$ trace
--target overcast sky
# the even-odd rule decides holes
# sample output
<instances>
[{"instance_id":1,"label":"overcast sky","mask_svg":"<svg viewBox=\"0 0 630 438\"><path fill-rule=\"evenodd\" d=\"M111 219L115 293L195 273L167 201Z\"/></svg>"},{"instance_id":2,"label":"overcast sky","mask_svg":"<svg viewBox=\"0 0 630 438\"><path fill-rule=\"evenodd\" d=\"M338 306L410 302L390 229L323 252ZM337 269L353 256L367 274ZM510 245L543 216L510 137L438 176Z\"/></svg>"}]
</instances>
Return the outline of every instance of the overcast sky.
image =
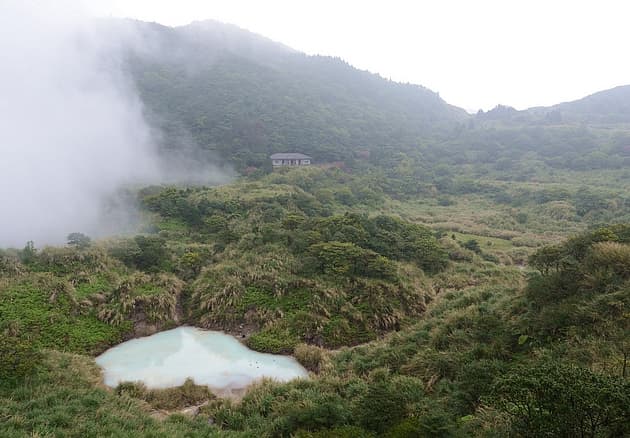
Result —
<instances>
[{"instance_id":1,"label":"overcast sky","mask_svg":"<svg viewBox=\"0 0 630 438\"><path fill-rule=\"evenodd\" d=\"M419 1L389 0L385 1L323 0L312 1L282 0L114 0L105 6L99 1L100 14L132 17L173 26L186 24L194 20L213 19L237 25L310 54L323 54L341 57L358 68L370 70L395 80L422 84L436 91L449 102L469 110L488 109L499 103L522 108L576 99L597 91L630 83L630 57L627 52L630 39L630 2L622 0L525 0L451 0Z\"/></svg>"}]
</instances>

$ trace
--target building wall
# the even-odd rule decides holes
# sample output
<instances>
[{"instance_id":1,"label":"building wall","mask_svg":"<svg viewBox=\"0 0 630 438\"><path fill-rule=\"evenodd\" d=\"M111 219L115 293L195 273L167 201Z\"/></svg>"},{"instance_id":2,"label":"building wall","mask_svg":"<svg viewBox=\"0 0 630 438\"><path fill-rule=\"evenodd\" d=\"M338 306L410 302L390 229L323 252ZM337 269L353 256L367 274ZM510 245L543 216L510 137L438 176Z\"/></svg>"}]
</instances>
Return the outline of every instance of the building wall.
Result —
<instances>
[{"instance_id":1,"label":"building wall","mask_svg":"<svg viewBox=\"0 0 630 438\"><path fill-rule=\"evenodd\" d=\"M307 166L311 164L311 160L309 159L297 159L295 160L272 160L272 165L276 167L281 166Z\"/></svg>"}]
</instances>

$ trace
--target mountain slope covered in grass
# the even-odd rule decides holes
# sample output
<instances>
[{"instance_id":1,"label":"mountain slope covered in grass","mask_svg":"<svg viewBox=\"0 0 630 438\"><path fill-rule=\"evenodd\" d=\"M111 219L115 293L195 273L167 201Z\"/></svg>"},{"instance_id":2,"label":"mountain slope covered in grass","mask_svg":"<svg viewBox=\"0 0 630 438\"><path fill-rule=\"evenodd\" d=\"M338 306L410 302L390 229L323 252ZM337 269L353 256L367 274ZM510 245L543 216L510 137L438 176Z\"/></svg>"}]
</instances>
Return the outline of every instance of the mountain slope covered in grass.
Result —
<instances>
[{"instance_id":1,"label":"mountain slope covered in grass","mask_svg":"<svg viewBox=\"0 0 630 438\"><path fill-rule=\"evenodd\" d=\"M529 261L533 269L527 273L487 256L492 252L461 241L459 250L449 236L439 240L452 260L438 272L423 275L397 263L399 280L359 271L375 261L367 251L349 262L338 241L314 244L316 252L328 245L336 250L325 255L335 269L335 284L328 284L315 273L286 270L280 248L300 235L300 219L293 213L270 220L285 224L273 252L266 251L242 267L226 271L248 255L233 250L257 239L247 234L226 244L226 233L254 222L261 212L253 210L251 217L232 216L227 229L220 229L216 215L203 215L209 220L200 228L187 221L160 221L163 254L148 265L138 263L160 252L156 246L138 253L133 247L139 240L111 243L106 253L102 247L48 250L34 255L3 253L0 311L11 319L3 322L0 349L0 434L11 437L29 434L76 436L114 434L121 436L438 436L442 437L541 436L548 432L555 436L625 436L629 431L630 384L628 380L630 225L605 226L535 251ZM263 329L250 338L252 348L291 352L311 372L310 378L282 384L266 381L251 387L241 400L220 399L190 382L170 390L150 391L137 383L122 383L114 391L102 388L98 371L89 355L103 342L118 342L121 331L130 330L140 312L153 322L203 324L204 316L227 328L240 321ZM329 220L342 225L343 233L334 239L365 237L390 249L396 248L396 239L381 240L365 233L352 216L331 216ZM383 330L379 338L355 347L332 350L318 346L333 340L344 344L364 341L362 330L374 323ZM190 310L186 320L173 321L168 296ZM416 277L418 295L395 290ZM178 414L179 409L202 404L193 416ZM35 282L42 277L57 285L52 288ZM172 285L191 285L190 296ZM271 232L260 222L258 239ZM24 297L19 308L10 310L16 296ZM85 335L108 334L81 342L81 330ZM196 294L208 297L209 305L198 302ZM422 306L413 313L403 314L413 304ZM224 308L223 298L231 298L233 306ZM34 329L45 326L55 337ZM188 202L202 199L188 192ZM111 282L102 280L104 273L111 275ZM245 202L261 202L259 195ZM216 314L217 307L230 312ZM298 340L300 334L315 334Z\"/></svg>"}]
</instances>

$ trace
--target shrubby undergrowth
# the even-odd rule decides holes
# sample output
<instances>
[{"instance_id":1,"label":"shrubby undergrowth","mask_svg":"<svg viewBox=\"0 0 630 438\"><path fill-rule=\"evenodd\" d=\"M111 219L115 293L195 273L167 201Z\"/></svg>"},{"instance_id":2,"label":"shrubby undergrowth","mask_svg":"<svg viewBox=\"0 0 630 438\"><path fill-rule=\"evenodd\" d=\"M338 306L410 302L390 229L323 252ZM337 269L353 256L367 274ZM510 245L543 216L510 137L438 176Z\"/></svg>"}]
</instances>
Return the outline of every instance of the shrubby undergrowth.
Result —
<instances>
[{"instance_id":1,"label":"shrubby undergrowth","mask_svg":"<svg viewBox=\"0 0 630 438\"><path fill-rule=\"evenodd\" d=\"M0 252L1 377L0 394L0 435L19 436L24 433L61 435L242 436L536 436L549 432L557 436L622 436L628 433L628 402L630 227L625 225L600 226L537 250L513 245L510 239L443 229L436 231L367 206L393 201L377 189L359 200L359 192L336 197L338 185L350 185L353 176L313 169L269 175L264 181L246 181L226 187L183 189L164 187L146 188L140 195L152 223L140 236L41 249L30 243L23 249ZM164 329L184 322L245 335L248 346L263 351L291 353L312 372L310 379L281 384L265 381L253 386L241 400L217 399L192 382L171 391L151 391L137 384L123 384L114 392L98 388L99 373L89 358L71 354L93 355L128 337ZM175 409L208 401L193 420L174 414L161 423L148 416L152 409ZM519 266L530 252L529 267Z\"/></svg>"}]
</instances>

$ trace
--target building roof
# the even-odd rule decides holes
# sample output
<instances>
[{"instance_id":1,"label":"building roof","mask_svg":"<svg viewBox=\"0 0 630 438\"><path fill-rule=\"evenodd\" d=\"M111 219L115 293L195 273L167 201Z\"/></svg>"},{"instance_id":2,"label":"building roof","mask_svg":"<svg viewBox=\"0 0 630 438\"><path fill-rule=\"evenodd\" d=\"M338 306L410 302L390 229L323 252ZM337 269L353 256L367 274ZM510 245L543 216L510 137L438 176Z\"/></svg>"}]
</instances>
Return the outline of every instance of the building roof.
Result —
<instances>
[{"instance_id":1,"label":"building roof","mask_svg":"<svg viewBox=\"0 0 630 438\"><path fill-rule=\"evenodd\" d=\"M277 153L270 156L271 160L287 160L306 159L311 159L311 157L310 156L299 153Z\"/></svg>"}]
</instances>

